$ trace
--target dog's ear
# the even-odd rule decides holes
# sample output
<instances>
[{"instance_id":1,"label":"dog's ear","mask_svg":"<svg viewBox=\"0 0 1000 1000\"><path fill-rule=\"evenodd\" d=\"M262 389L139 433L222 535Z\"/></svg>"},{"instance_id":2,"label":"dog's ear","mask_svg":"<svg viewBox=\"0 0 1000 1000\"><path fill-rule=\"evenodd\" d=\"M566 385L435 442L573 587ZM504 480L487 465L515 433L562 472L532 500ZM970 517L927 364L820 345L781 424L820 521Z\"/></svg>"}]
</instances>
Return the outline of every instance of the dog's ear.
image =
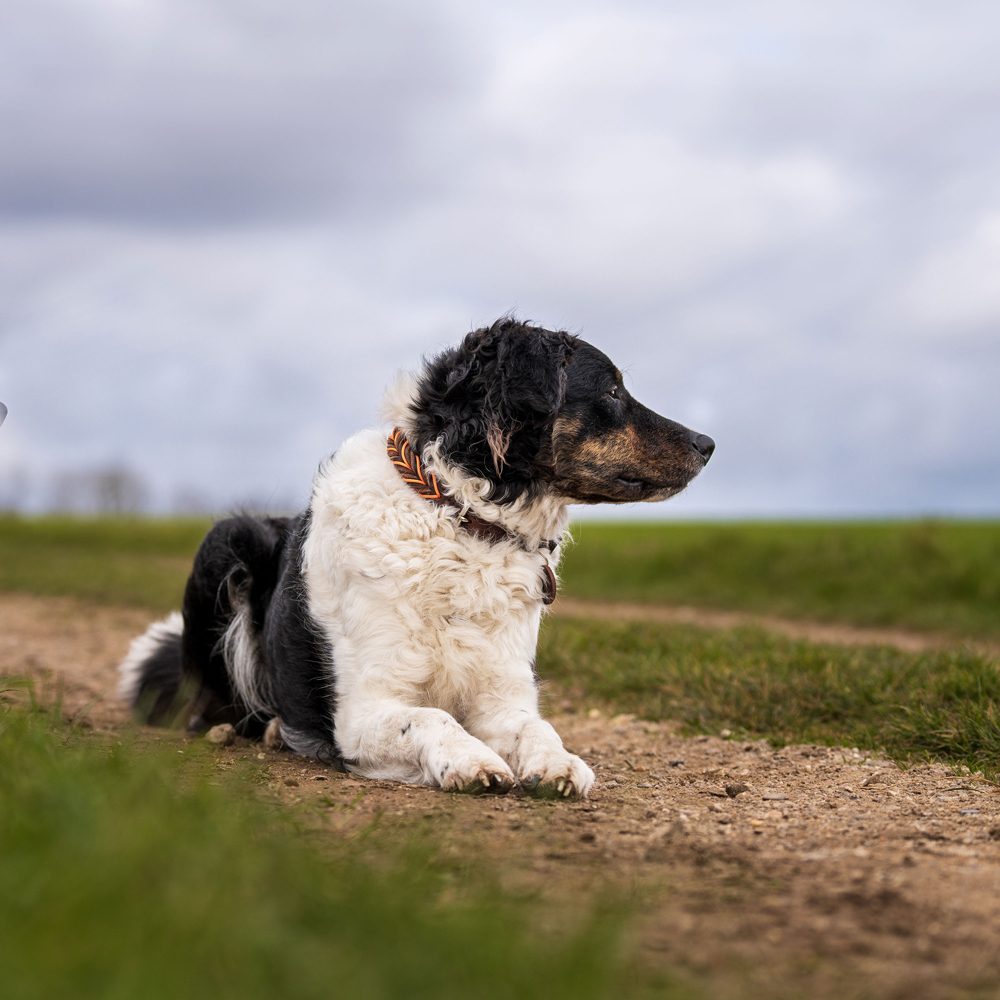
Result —
<instances>
[{"instance_id":1,"label":"dog's ear","mask_svg":"<svg viewBox=\"0 0 1000 1000\"><path fill-rule=\"evenodd\" d=\"M576 340L569 334L548 331L507 320L470 334L464 339L463 352L469 360L468 374L460 382L480 395L482 431L491 456L494 470L499 476L507 463L512 443L526 430L529 440L534 437L530 432L550 423L563 403L566 383L566 365Z\"/></svg>"},{"instance_id":2,"label":"dog's ear","mask_svg":"<svg viewBox=\"0 0 1000 1000\"><path fill-rule=\"evenodd\" d=\"M508 318L467 335L461 344L428 362L418 387L414 409L414 444L419 448L438 440L445 456L471 473L508 486L503 495L513 498L522 484L531 481L533 465L545 434L560 409L565 395L567 363L578 341L569 333L549 331Z\"/></svg>"}]
</instances>

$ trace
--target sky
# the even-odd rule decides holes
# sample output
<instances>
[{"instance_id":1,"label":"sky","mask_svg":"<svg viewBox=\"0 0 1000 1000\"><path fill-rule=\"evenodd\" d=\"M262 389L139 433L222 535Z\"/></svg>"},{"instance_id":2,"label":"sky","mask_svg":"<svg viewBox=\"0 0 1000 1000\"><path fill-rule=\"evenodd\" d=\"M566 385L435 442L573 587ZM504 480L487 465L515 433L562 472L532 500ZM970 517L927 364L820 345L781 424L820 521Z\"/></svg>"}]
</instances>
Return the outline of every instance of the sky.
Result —
<instances>
[{"instance_id":1,"label":"sky","mask_svg":"<svg viewBox=\"0 0 1000 1000\"><path fill-rule=\"evenodd\" d=\"M94 470L126 470L142 481L150 510L222 509L243 503L283 510L304 504L317 463L357 429L378 424L377 402L394 375L505 313L582 335L620 365L637 399L717 440L714 459L683 496L664 504L595 509L602 517L1000 515L1000 10L988 2L722 0L510 3L297 0L0 0L0 398L11 411L0 433L0 506L44 510Z\"/></svg>"}]
</instances>

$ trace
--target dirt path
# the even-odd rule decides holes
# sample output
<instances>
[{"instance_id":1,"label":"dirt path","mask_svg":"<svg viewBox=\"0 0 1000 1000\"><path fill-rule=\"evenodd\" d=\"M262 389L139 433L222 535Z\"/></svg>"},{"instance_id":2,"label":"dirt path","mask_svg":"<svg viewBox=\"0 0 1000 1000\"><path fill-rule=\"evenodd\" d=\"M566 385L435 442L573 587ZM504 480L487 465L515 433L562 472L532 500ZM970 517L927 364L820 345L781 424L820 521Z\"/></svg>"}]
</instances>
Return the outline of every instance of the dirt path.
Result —
<instances>
[{"instance_id":1,"label":"dirt path","mask_svg":"<svg viewBox=\"0 0 1000 1000\"><path fill-rule=\"evenodd\" d=\"M916 652L956 645L956 637L941 634L913 632L901 629L858 627L842 624L792 620L771 616L694 607L595 602L560 597L552 607L554 613L562 616L652 622L670 624L685 623L711 628L730 628L748 625L760 627L796 639L840 645L890 645L906 651ZM1000 655L1000 643L973 641L969 645L992 655Z\"/></svg>"},{"instance_id":2,"label":"dirt path","mask_svg":"<svg viewBox=\"0 0 1000 1000\"><path fill-rule=\"evenodd\" d=\"M216 751L220 770L240 757L260 758L267 766L269 794L306 811L333 837L353 837L374 822L398 826L404 833L431 825L452 851L492 858L505 883L558 897L606 885L641 886L648 899L637 935L646 960L708 984L711 995L944 998L1000 989L1000 796L994 786L930 765L906 771L848 750L797 745L775 752L762 743L743 743L717 737L681 738L670 725L592 715L559 715L552 720L572 749L582 754L598 772L598 787L588 802L540 802L518 795L474 798L338 775L317 763L245 743ZM114 697L115 663L150 617L141 611L90 607L70 600L2 596L0 600L0 673L62 674L67 713L83 713L97 729L114 729L126 718Z\"/></svg>"},{"instance_id":3,"label":"dirt path","mask_svg":"<svg viewBox=\"0 0 1000 1000\"><path fill-rule=\"evenodd\" d=\"M128 719L128 710L115 697L117 682L116 666L126 652L131 638L143 632L151 620L150 612L133 609L92 605L69 598L44 598L18 594L0 594L0 676L26 676L35 680L37 688L47 697L53 697L58 682L67 715L77 717L100 729L118 726Z\"/></svg>"}]
</instances>

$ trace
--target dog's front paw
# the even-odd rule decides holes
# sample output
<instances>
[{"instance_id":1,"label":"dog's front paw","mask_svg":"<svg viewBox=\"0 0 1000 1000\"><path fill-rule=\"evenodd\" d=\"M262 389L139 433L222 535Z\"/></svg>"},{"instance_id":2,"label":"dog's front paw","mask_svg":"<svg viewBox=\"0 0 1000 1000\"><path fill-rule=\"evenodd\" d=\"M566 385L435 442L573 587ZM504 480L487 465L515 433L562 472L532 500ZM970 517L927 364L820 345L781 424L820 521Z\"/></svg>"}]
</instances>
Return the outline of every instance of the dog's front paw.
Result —
<instances>
[{"instance_id":1,"label":"dog's front paw","mask_svg":"<svg viewBox=\"0 0 1000 1000\"><path fill-rule=\"evenodd\" d=\"M442 790L477 794L487 792L502 794L510 790L516 782L514 774L502 759L494 754L490 757L471 756L464 759L453 759L443 764L439 775L439 783Z\"/></svg>"},{"instance_id":2,"label":"dog's front paw","mask_svg":"<svg viewBox=\"0 0 1000 1000\"><path fill-rule=\"evenodd\" d=\"M519 776L519 782L528 793L538 797L551 798L577 795L582 798L586 798L594 783L595 777L593 772L581 758L565 751L561 751L542 760L530 760Z\"/></svg>"}]
</instances>

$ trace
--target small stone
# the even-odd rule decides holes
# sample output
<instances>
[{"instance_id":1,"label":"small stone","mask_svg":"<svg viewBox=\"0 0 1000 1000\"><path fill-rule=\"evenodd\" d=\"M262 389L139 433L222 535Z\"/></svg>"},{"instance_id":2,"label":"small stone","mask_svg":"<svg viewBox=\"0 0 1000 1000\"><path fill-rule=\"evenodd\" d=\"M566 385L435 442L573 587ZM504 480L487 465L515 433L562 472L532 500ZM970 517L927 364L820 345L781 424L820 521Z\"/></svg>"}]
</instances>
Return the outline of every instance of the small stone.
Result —
<instances>
[{"instance_id":1,"label":"small stone","mask_svg":"<svg viewBox=\"0 0 1000 1000\"><path fill-rule=\"evenodd\" d=\"M767 792L762 795L762 799L766 801L782 801L787 800L787 796L785 793L777 792Z\"/></svg>"},{"instance_id":2,"label":"small stone","mask_svg":"<svg viewBox=\"0 0 1000 1000\"><path fill-rule=\"evenodd\" d=\"M682 767L685 763L684 759L677 759L668 761L669 766L674 767Z\"/></svg>"},{"instance_id":3,"label":"small stone","mask_svg":"<svg viewBox=\"0 0 1000 1000\"><path fill-rule=\"evenodd\" d=\"M211 743L222 746L228 746L232 744L236 737L236 732L234 728L231 724L223 723L210 728L206 734L206 739Z\"/></svg>"},{"instance_id":4,"label":"small stone","mask_svg":"<svg viewBox=\"0 0 1000 1000\"><path fill-rule=\"evenodd\" d=\"M260 751L257 755L257 759L261 760L265 760L266 758L266 754Z\"/></svg>"},{"instance_id":5,"label":"small stone","mask_svg":"<svg viewBox=\"0 0 1000 1000\"><path fill-rule=\"evenodd\" d=\"M589 832L584 832L579 838L581 842L588 843L593 843L596 839L595 833Z\"/></svg>"},{"instance_id":6,"label":"small stone","mask_svg":"<svg viewBox=\"0 0 1000 1000\"><path fill-rule=\"evenodd\" d=\"M996 840L1000 840L1000 826L990 829L989 834L990 838Z\"/></svg>"},{"instance_id":7,"label":"small stone","mask_svg":"<svg viewBox=\"0 0 1000 1000\"><path fill-rule=\"evenodd\" d=\"M740 794L749 790L745 784L739 783L735 783L731 784L726 784L725 789L726 793L730 798L734 798Z\"/></svg>"},{"instance_id":8,"label":"small stone","mask_svg":"<svg viewBox=\"0 0 1000 1000\"><path fill-rule=\"evenodd\" d=\"M600 710L595 708L588 711L587 716L590 719L599 719L603 716Z\"/></svg>"},{"instance_id":9,"label":"small stone","mask_svg":"<svg viewBox=\"0 0 1000 1000\"><path fill-rule=\"evenodd\" d=\"M298 787L299 783L296 779L292 778L287 778L283 780L285 785L291 787Z\"/></svg>"},{"instance_id":10,"label":"small stone","mask_svg":"<svg viewBox=\"0 0 1000 1000\"><path fill-rule=\"evenodd\" d=\"M720 737L724 739L730 737L732 734L731 730L727 729L720 730Z\"/></svg>"},{"instance_id":11,"label":"small stone","mask_svg":"<svg viewBox=\"0 0 1000 1000\"><path fill-rule=\"evenodd\" d=\"M313 776L311 780L316 781L326 781L329 779L323 775L317 775Z\"/></svg>"},{"instance_id":12,"label":"small stone","mask_svg":"<svg viewBox=\"0 0 1000 1000\"><path fill-rule=\"evenodd\" d=\"M965 810L961 810L960 813L961 816L974 816L979 815L980 811L977 809L969 809Z\"/></svg>"}]
</instances>

